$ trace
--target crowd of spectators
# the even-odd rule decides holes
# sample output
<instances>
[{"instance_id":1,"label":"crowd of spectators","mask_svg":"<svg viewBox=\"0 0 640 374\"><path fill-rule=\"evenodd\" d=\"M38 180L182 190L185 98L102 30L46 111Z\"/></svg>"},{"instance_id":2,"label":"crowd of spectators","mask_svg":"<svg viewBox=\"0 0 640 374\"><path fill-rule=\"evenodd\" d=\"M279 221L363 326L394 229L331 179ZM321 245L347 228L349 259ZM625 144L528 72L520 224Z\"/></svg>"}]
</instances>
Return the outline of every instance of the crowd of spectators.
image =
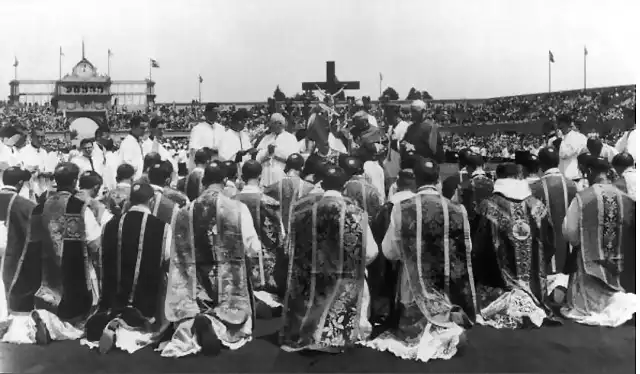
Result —
<instances>
[{"instance_id":1,"label":"crowd of spectators","mask_svg":"<svg viewBox=\"0 0 640 374\"><path fill-rule=\"evenodd\" d=\"M581 121L591 119L599 122L620 119L624 108L635 107L635 86L620 86L602 89L506 97L483 100L465 101L433 101L430 110L433 120L445 127L452 125L474 126L473 125L518 123L553 118L559 113L572 113L573 119ZM479 152L488 157L507 157L517 150L538 149L545 141L540 135L518 134L504 130L504 125L501 130L482 137L472 133L444 135L445 150L455 151L464 147L475 146ZM146 117L158 116L165 120L166 132L187 131L202 118L203 105L179 106L170 104L160 105L148 112L132 111L120 107L107 113L106 122L112 131L123 131L132 117L138 115ZM34 126L43 128L48 132L66 132L71 124L62 111L56 111L52 105L36 105L9 107L0 102L0 125L19 124L27 128ZM247 126L252 138L256 138L264 131L271 108L263 104L247 108L249 115ZM279 110L288 116L290 130L304 128L309 108L298 105L278 103ZM62 138L48 138L44 146L51 149L69 148L72 135ZM172 137L165 139L174 150L186 149L188 139ZM384 112L379 105L369 105L368 110L384 128ZM339 105L336 109L340 118L348 118L356 109L352 106ZM232 105L220 108L221 122L225 124L236 108ZM608 143L613 143L619 136L615 130L606 134L598 134ZM405 107L401 113L408 119L409 114Z\"/></svg>"}]
</instances>

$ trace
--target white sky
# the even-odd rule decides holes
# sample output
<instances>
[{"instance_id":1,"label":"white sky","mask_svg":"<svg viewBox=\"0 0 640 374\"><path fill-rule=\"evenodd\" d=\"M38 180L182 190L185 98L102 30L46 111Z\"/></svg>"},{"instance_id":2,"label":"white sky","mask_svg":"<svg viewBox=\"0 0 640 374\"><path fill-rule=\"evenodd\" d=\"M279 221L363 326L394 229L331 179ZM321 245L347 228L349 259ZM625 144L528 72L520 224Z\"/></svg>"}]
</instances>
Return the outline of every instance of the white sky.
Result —
<instances>
[{"instance_id":1,"label":"white sky","mask_svg":"<svg viewBox=\"0 0 640 374\"><path fill-rule=\"evenodd\" d=\"M111 75L113 79L143 79L148 76L148 58L155 58L162 67L153 71L158 102L187 101L197 98L198 74L203 75L203 101L265 101L278 84L288 96L301 91L301 81L324 81L326 60L336 60L336 75L342 80L361 80L361 90L347 95L378 97L379 71L384 75L383 87L393 86L403 99L412 86L429 91L436 98L479 98L548 91L548 49L553 51L556 61L552 68L552 88L556 90L581 88L583 84L583 45L588 47L588 87L636 83L638 55L637 13L640 2L633 0L416 0L331 0L313 1L291 0L220 1L214 0L0 0L0 81L4 98L9 94L8 82L13 78L14 54L19 60L18 75L19 79L58 79L58 48L63 48L63 75L69 72L81 56L81 40L85 40L87 58L102 72L107 71L107 48L113 49Z\"/></svg>"}]
</instances>

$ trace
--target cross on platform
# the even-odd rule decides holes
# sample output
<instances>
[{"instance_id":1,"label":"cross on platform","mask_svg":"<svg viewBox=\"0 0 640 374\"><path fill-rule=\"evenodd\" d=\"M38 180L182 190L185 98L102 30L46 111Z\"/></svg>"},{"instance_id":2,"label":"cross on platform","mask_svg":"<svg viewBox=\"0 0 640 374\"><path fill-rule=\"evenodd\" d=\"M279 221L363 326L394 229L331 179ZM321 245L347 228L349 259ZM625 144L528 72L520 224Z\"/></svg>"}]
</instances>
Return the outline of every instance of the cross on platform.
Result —
<instances>
[{"instance_id":1,"label":"cross on platform","mask_svg":"<svg viewBox=\"0 0 640 374\"><path fill-rule=\"evenodd\" d=\"M340 89L350 90L351 89L360 89L360 81L353 81L339 82L335 74L335 61L326 61L326 82L302 82L302 88L304 91L311 90L315 90L319 88L323 90L328 94L332 95L340 91Z\"/></svg>"}]
</instances>

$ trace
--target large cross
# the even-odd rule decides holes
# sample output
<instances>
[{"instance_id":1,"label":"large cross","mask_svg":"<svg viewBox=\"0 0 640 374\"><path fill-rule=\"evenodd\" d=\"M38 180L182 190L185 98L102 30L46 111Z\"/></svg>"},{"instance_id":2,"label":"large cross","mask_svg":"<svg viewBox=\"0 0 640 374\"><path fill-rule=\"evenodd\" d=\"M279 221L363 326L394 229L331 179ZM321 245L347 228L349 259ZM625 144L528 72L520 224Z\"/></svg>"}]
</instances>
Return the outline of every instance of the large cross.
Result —
<instances>
[{"instance_id":1,"label":"large cross","mask_svg":"<svg viewBox=\"0 0 640 374\"><path fill-rule=\"evenodd\" d=\"M316 90L319 88L323 90L327 93L331 95L335 94L343 88L346 90L351 89L360 89L360 81L350 81L342 82L338 80L335 74L335 61L326 61L326 82L302 82L302 88L304 91L311 90Z\"/></svg>"}]
</instances>

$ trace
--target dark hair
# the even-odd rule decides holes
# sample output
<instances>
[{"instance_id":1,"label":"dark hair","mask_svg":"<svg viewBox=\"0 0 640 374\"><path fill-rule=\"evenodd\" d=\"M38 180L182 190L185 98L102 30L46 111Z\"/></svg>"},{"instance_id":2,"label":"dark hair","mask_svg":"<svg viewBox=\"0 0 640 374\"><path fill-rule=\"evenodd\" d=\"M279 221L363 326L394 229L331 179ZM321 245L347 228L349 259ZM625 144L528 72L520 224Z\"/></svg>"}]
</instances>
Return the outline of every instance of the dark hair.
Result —
<instances>
[{"instance_id":1,"label":"dark hair","mask_svg":"<svg viewBox=\"0 0 640 374\"><path fill-rule=\"evenodd\" d=\"M554 147L546 147L541 149L538 153L538 159L541 167L546 170L552 168L557 168L559 165L559 155L557 151Z\"/></svg>"},{"instance_id":2,"label":"dark hair","mask_svg":"<svg viewBox=\"0 0 640 374\"><path fill-rule=\"evenodd\" d=\"M221 162L217 161L213 161L206 166L204 172L202 179L202 183L204 186L208 186L212 184L219 184L223 183L229 172L228 167Z\"/></svg>"},{"instance_id":3,"label":"dark hair","mask_svg":"<svg viewBox=\"0 0 640 374\"><path fill-rule=\"evenodd\" d=\"M162 162L162 160L160 154L156 152L152 152L147 154L144 158L143 164L143 168L146 172L147 171L153 166L161 162Z\"/></svg>"},{"instance_id":4,"label":"dark hair","mask_svg":"<svg viewBox=\"0 0 640 374\"><path fill-rule=\"evenodd\" d=\"M117 168L116 177L116 181L119 182L126 179L132 179L135 173L135 170L132 165L128 164L124 163L126 164L122 164Z\"/></svg>"},{"instance_id":5,"label":"dark hair","mask_svg":"<svg viewBox=\"0 0 640 374\"><path fill-rule=\"evenodd\" d=\"M142 122L142 118L139 116L134 116L130 119L129 124L129 125L131 129L136 128L141 126Z\"/></svg>"},{"instance_id":6,"label":"dark hair","mask_svg":"<svg viewBox=\"0 0 640 374\"><path fill-rule=\"evenodd\" d=\"M16 186L20 183L30 180L31 174L29 171L21 169L18 167L12 167L6 170L5 170L2 176L2 181L4 185L12 186Z\"/></svg>"},{"instance_id":7,"label":"dark hair","mask_svg":"<svg viewBox=\"0 0 640 374\"><path fill-rule=\"evenodd\" d=\"M633 157L630 153L626 152L622 152L614 156L611 163L613 167L620 168L626 168L631 167L634 165L635 161Z\"/></svg>"},{"instance_id":8,"label":"dark hair","mask_svg":"<svg viewBox=\"0 0 640 374\"><path fill-rule=\"evenodd\" d=\"M496 176L498 179L509 178L517 178L520 174L519 166L514 163L500 163L496 168Z\"/></svg>"},{"instance_id":9,"label":"dark hair","mask_svg":"<svg viewBox=\"0 0 640 374\"><path fill-rule=\"evenodd\" d=\"M148 172L149 183L160 186L164 186L168 178L170 178L173 171L173 167L169 161L162 161L152 166Z\"/></svg>"},{"instance_id":10,"label":"dark hair","mask_svg":"<svg viewBox=\"0 0 640 374\"><path fill-rule=\"evenodd\" d=\"M321 184L323 189L326 190L342 191L346 182L348 179L347 173L343 169L339 167L328 167L324 173Z\"/></svg>"},{"instance_id":11,"label":"dark hair","mask_svg":"<svg viewBox=\"0 0 640 374\"><path fill-rule=\"evenodd\" d=\"M262 166L258 161L254 160L248 160L243 165L241 170L242 174L242 178L245 182L251 179L255 179L259 178L262 173Z\"/></svg>"},{"instance_id":12,"label":"dark hair","mask_svg":"<svg viewBox=\"0 0 640 374\"><path fill-rule=\"evenodd\" d=\"M205 148L197 150L194 156L194 160L195 164L207 164L210 160L211 158L210 153L210 149L208 148Z\"/></svg>"},{"instance_id":13,"label":"dark hair","mask_svg":"<svg viewBox=\"0 0 640 374\"><path fill-rule=\"evenodd\" d=\"M590 138L586 140L588 141L587 142L586 146L590 153L595 156L599 156L604 146L601 140L596 138Z\"/></svg>"},{"instance_id":14,"label":"dark hair","mask_svg":"<svg viewBox=\"0 0 640 374\"><path fill-rule=\"evenodd\" d=\"M86 171L80 176L79 181L79 189L91 189L102 185L103 181L102 177L94 171Z\"/></svg>"},{"instance_id":15,"label":"dark hair","mask_svg":"<svg viewBox=\"0 0 640 374\"><path fill-rule=\"evenodd\" d=\"M80 144L80 148L84 147L87 143L94 143L94 139L92 138L85 138L81 140L79 146Z\"/></svg>"},{"instance_id":16,"label":"dark hair","mask_svg":"<svg viewBox=\"0 0 640 374\"><path fill-rule=\"evenodd\" d=\"M54 172L54 179L59 189L60 188L66 188L75 187L75 184L78 178L79 170L78 166L76 164L69 162L64 162L57 165Z\"/></svg>"},{"instance_id":17,"label":"dark hair","mask_svg":"<svg viewBox=\"0 0 640 374\"><path fill-rule=\"evenodd\" d=\"M426 158L422 158L417 159L414 165L413 171L415 176L417 186L429 185L433 185L437 183L439 179L440 169L438 164L434 160Z\"/></svg>"}]
</instances>

